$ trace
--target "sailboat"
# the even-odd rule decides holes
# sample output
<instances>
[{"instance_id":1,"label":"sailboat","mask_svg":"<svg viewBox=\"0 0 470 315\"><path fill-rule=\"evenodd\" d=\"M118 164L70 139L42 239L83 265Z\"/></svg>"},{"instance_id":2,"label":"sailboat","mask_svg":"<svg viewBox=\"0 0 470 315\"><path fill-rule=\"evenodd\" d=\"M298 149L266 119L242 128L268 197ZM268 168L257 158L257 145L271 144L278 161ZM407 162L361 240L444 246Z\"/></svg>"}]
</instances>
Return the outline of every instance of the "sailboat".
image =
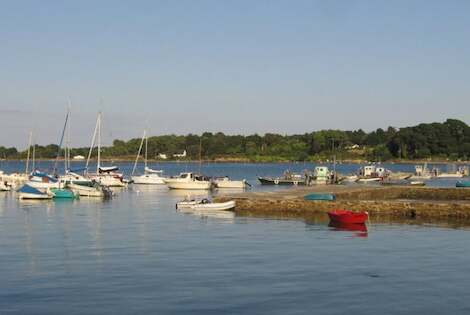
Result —
<instances>
[{"instance_id":1,"label":"sailboat","mask_svg":"<svg viewBox=\"0 0 470 315\"><path fill-rule=\"evenodd\" d=\"M101 112L99 112L98 115L92 140L92 144L90 148L85 168L89 178L103 185L110 187L124 187L128 185L123 181L123 176L121 173L117 173L118 169L118 166L105 167L101 166ZM97 145L97 162L96 173L88 173L88 167L91 156L92 151L94 147L94 142L96 137L98 138Z\"/></svg>"},{"instance_id":2,"label":"sailboat","mask_svg":"<svg viewBox=\"0 0 470 315\"><path fill-rule=\"evenodd\" d=\"M162 176L163 172L162 170L153 170L147 166L148 154L148 137L145 129L143 135L140 145L133 168L132 172L131 179L134 184L160 185L165 185L165 178ZM142 148L145 141L144 167L144 174L140 175L134 175L137 166L138 160L141 154Z\"/></svg>"}]
</instances>

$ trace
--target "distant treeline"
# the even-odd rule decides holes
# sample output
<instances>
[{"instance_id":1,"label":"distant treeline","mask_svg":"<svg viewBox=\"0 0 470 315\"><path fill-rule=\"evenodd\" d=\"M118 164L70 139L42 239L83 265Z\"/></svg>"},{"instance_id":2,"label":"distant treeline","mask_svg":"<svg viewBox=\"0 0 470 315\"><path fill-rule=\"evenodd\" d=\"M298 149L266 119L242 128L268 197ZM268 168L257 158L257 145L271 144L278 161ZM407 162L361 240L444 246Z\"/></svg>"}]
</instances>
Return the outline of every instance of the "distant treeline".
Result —
<instances>
[{"instance_id":1,"label":"distant treeline","mask_svg":"<svg viewBox=\"0 0 470 315\"><path fill-rule=\"evenodd\" d=\"M208 160L224 159L231 160L270 161L291 161L320 160L330 159L334 153L338 159L366 159L372 161L384 161L394 159L426 159L430 158L455 160L460 159L470 159L470 127L464 122L454 119L449 119L442 123L420 124L416 126L397 129L389 126L386 130L380 128L368 133L360 129L354 131L324 130L298 135L282 135L270 133L263 135L226 135L222 133L211 133L207 132L200 135L189 134L185 136L172 135L154 136L148 138L148 151L149 158L158 158L159 153L166 154L170 160L174 154L187 151L186 159L195 160L199 159L200 150L203 159ZM106 158L130 158L137 153L141 139L132 139L128 141L114 140L112 146L102 148L102 156ZM36 158L56 158L58 146L52 144L45 146L36 146ZM19 152L14 148L0 147L0 157L11 158L25 158L27 151ZM77 148L72 150L72 155L80 155L87 156L89 148Z\"/></svg>"}]
</instances>

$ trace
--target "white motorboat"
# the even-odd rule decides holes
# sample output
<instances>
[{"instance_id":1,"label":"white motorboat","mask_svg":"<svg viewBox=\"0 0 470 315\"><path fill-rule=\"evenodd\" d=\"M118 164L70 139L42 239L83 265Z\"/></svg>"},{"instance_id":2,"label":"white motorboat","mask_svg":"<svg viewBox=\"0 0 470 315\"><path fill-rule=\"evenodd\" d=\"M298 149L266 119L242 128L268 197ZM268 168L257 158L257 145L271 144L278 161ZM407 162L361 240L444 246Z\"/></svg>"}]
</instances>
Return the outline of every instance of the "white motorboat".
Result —
<instances>
[{"instance_id":1,"label":"white motorboat","mask_svg":"<svg viewBox=\"0 0 470 315\"><path fill-rule=\"evenodd\" d=\"M181 201L176 204L176 209L180 210L185 209L197 210L202 211L202 210L225 211L234 209L236 205L236 201L230 201L219 203L214 203L207 199L203 199L199 200L185 200Z\"/></svg>"},{"instance_id":2,"label":"white motorboat","mask_svg":"<svg viewBox=\"0 0 470 315\"><path fill-rule=\"evenodd\" d=\"M131 180L134 184L157 185L165 185L165 178L162 176L163 172L162 170L153 170L147 166L148 144L148 138L146 134L146 129L144 132L132 171ZM140 175L134 175L144 142L145 142L144 166L144 174Z\"/></svg>"},{"instance_id":3,"label":"white motorboat","mask_svg":"<svg viewBox=\"0 0 470 315\"><path fill-rule=\"evenodd\" d=\"M207 178L203 176L197 175L193 173L188 172L186 173L181 173L178 177L170 178L165 179L165 182L170 189L175 189L196 190L208 190L212 188L212 182Z\"/></svg>"},{"instance_id":4,"label":"white motorboat","mask_svg":"<svg viewBox=\"0 0 470 315\"><path fill-rule=\"evenodd\" d=\"M249 185L245 179L241 180L232 180L227 176L224 177L214 178L214 183L217 188L234 188L243 189L247 187Z\"/></svg>"}]
</instances>

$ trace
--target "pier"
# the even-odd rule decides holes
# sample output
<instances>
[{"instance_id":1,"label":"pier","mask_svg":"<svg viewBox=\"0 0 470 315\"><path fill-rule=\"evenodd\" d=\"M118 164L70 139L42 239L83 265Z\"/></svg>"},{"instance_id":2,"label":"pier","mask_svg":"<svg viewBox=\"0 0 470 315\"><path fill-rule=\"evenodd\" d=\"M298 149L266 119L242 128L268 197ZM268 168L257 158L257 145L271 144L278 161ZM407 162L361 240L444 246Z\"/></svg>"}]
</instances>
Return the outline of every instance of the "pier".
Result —
<instances>
[{"instance_id":1,"label":"pier","mask_svg":"<svg viewBox=\"0 0 470 315\"><path fill-rule=\"evenodd\" d=\"M470 222L470 189L397 186L389 187L325 185L326 186L306 187L302 188L298 187L272 192L248 192L237 194L229 194L218 196L217 201L235 200L237 205L235 211L238 215L255 216L304 217L325 213L333 209L347 209L357 211L368 211L372 219L386 218L464 221ZM333 193L336 197L336 201L310 201L304 200L304 196L311 193Z\"/></svg>"}]
</instances>

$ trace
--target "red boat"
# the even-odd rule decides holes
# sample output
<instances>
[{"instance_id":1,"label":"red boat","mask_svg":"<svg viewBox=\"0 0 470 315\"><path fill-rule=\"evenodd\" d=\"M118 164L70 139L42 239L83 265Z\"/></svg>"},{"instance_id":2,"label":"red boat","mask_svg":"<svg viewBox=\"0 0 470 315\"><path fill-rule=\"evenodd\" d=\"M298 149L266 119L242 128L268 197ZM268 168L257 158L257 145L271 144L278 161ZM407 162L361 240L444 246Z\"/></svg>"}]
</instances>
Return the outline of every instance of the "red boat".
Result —
<instances>
[{"instance_id":1,"label":"red boat","mask_svg":"<svg viewBox=\"0 0 470 315\"><path fill-rule=\"evenodd\" d=\"M368 218L368 213L365 211L358 212L354 212L349 210L335 210L328 212L329 219L333 222L337 222L349 224L364 224Z\"/></svg>"}]
</instances>

